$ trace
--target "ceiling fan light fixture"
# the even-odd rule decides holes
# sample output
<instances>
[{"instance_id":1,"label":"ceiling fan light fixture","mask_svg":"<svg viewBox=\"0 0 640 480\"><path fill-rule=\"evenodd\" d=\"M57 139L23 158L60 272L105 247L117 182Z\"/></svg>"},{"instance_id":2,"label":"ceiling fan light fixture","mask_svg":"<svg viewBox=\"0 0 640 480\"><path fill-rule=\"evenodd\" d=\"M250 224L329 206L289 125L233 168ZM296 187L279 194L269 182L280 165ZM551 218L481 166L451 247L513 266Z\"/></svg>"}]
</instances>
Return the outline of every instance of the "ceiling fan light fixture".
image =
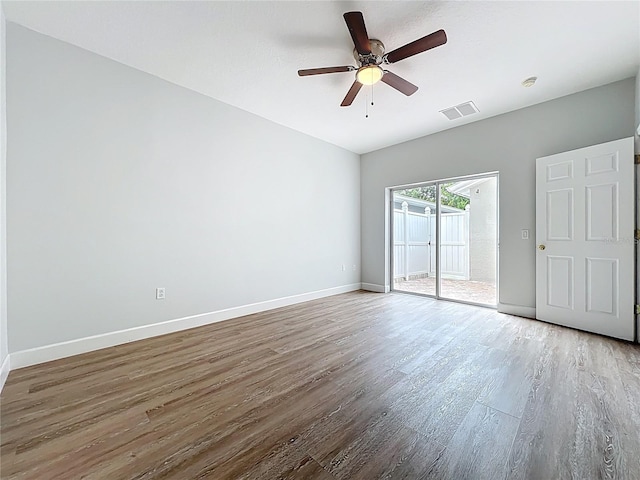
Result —
<instances>
[{"instance_id":1,"label":"ceiling fan light fixture","mask_svg":"<svg viewBox=\"0 0 640 480\"><path fill-rule=\"evenodd\" d=\"M372 85L380 81L384 73L381 67L374 65L367 65L369 66L364 66L358 69L356 76L357 81L363 85Z\"/></svg>"}]
</instances>

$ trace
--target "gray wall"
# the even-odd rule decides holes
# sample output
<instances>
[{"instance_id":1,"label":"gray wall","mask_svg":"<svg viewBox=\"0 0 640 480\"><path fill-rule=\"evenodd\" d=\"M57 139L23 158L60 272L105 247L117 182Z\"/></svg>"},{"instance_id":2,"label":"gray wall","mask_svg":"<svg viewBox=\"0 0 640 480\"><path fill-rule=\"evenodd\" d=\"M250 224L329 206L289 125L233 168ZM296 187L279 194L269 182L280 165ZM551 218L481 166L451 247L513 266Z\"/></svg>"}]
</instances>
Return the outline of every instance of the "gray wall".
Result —
<instances>
[{"instance_id":1,"label":"gray wall","mask_svg":"<svg viewBox=\"0 0 640 480\"><path fill-rule=\"evenodd\" d=\"M6 289L6 146L7 142L6 113L6 28L6 23L2 7L2 2L0 2L0 366L4 361L9 353L8 346L8 339Z\"/></svg>"},{"instance_id":2,"label":"gray wall","mask_svg":"<svg viewBox=\"0 0 640 480\"><path fill-rule=\"evenodd\" d=\"M187 316L360 282L360 159L357 155L81 49L9 23L7 27L7 112L9 129L7 194L9 347L11 352ZM155 287L166 287L166 301L155 301Z\"/></svg>"},{"instance_id":3,"label":"gray wall","mask_svg":"<svg viewBox=\"0 0 640 480\"><path fill-rule=\"evenodd\" d=\"M382 285L389 283L386 275L388 255L385 249L385 187L493 171L500 172L500 245L499 274L501 303L525 307L535 307L535 158L626 137L633 136L635 80L631 78L625 80L466 125L366 154L361 157L362 263L362 283ZM531 233L529 240L521 240L521 229L527 228Z\"/></svg>"}]
</instances>

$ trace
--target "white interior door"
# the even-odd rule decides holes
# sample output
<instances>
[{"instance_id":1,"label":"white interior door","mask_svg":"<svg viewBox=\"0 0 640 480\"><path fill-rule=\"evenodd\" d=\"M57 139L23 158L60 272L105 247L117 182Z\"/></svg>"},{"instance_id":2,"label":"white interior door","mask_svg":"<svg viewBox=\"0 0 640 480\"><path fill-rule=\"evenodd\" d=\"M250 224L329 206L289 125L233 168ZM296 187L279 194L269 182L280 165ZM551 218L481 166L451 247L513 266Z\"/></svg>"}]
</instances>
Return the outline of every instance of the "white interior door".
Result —
<instances>
[{"instance_id":1,"label":"white interior door","mask_svg":"<svg viewBox=\"0 0 640 480\"><path fill-rule=\"evenodd\" d=\"M536 271L536 315L538 319L626 340L634 340L634 182L633 137L536 159L536 240L537 246Z\"/></svg>"}]
</instances>

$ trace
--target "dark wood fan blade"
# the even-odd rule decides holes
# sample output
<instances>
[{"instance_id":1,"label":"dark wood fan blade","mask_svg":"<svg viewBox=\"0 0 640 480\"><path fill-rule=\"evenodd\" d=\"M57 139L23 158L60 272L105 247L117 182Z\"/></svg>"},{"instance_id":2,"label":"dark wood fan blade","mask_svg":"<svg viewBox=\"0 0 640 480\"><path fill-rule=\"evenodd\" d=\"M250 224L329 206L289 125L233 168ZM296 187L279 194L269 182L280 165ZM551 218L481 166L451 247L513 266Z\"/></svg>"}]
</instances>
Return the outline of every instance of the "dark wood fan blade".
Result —
<instances>
[{"instance_id":1,"label":"dark wood fan blade","mask_svg":"<svg viewBox=\"0 0 640 480\"><path fill-rule=\"evenodd\" d=\"M385 57L388 63L393 63L442 45L448 41L444 30L440 30L396 49L388 53Z\"/></svg>"},{"instance_id":2,"label":"dark wood fan blade","mask_svg":"<svg viewBox=\"0 0 640 480\"><path fill-rule=\"evenodd\" d=\"M355 47L359 54L363 55L367 55L371 53L369 38L366 29L362 12L346 12L343 16L353 40Z\"/></svg>"},{"instance_id":3,"label":"dark wood fan blade","mask_svg":"<svg viewBox=\"0 0 640 480\"><path fill-rule=\"evenodd\" d=\"M418 90L418 87L398 76L386 70L381 80L382 81L387 84L404 94L410 96Z\"/></svg>"},{"instance_id":4,"label":"dark wood fan blade","mask_svg":"<svg viewBox=\"0 0 640 480\"><path fill-rule=\"evenodd\" d=\"M298 70L298 76L306 76L322 74L335 73L346 72L356 70L356 68L352 66L338 66L334 67L328 67L320 68L306 69Z\"/></svg>"},{"instance_id":5,"label":"dark wood fan blade","mask_svg":"<svg viewBox=\"0 0 640 480\"><path fill-rule=\"evenodd\" d=\"M340 106L350 106L353 102L356 96L360 90L362 86L362 84L355 80L345 97Z\"/></svg>"}]
</instances>

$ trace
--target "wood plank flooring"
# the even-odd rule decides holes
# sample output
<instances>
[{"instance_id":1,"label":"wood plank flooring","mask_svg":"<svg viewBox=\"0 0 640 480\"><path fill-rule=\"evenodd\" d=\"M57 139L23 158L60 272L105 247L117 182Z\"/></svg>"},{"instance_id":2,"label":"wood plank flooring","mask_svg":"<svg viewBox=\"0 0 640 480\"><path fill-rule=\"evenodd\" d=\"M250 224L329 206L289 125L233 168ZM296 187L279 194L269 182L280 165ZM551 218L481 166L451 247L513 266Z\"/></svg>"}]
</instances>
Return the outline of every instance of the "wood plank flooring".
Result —
<instances>
[{"instance_id":1,"label":"wood plank flooring","mask_svg":"<svg viewBox=\"0 0 640 480\"><path fill-rule=\"evenodd\" d=\"M640 479L640 346L499 313L492 310L400 294L353 292L82 355L11 372L1 396L1 479L323 479L540 479Z\"/></svg>"}]
</instances>

